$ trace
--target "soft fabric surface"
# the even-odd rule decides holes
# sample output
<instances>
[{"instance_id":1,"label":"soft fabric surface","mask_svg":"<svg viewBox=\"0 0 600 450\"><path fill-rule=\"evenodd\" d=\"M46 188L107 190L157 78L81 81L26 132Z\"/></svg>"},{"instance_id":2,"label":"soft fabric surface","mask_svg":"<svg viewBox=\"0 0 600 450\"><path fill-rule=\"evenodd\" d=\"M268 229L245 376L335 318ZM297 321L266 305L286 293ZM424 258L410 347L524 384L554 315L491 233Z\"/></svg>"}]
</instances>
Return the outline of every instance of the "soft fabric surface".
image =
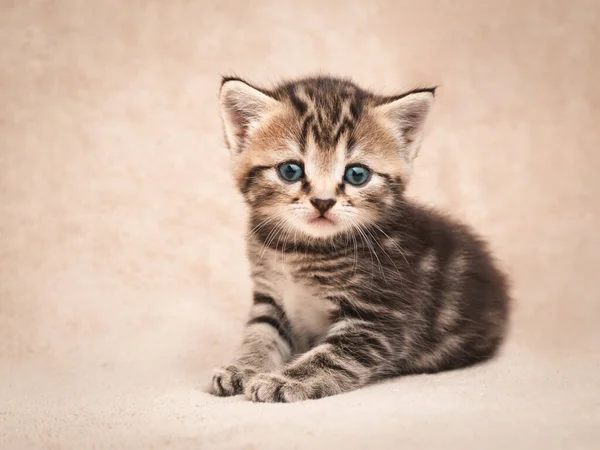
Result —
<instances>
[{"instance_id":1,"label":"soft fabric surface","mask_svg":"<svg viewBox=\"0 0 600 450\"><path fill-rule=\"evenodd\" d=\"M600 439L600 339L597 271L600 267L599 139L600 135L600 4L596 1L421 1L254 1L4 1L0 1L0 416L0 448L82 449L87 448L398 448L575 449L596 448ZM460 371L392 380L345 395L299 404L256 405L241 398L219 399L205 393L213 367L227 362L238 342L250 299L250 282L244 252L245 211L231 181L217 105L219 74L234 71L259 83L319 71L351 76L360 84L389 93L423 84L441 84L410 192L427 203L449 210L485 234L513 281L515 302L510 337L500 356L491 363Z\"/></svg>"}]
</instances>

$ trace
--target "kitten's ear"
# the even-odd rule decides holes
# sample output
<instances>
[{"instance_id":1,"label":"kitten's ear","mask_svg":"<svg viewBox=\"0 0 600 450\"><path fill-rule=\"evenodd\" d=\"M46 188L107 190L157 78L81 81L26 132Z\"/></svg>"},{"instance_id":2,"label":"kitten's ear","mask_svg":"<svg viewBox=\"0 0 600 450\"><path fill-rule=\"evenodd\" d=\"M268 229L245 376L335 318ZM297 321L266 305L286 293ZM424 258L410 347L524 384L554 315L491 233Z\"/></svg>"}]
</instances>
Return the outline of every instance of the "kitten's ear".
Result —
<instances>
[{"instance_id":1,"label":"kitten's ear","mask_svg":"<svg viewBox=\"0 0 600 450\"><path fill-rule=\"evenodd\" d=\"M403 156L408 163L412 163L418 153L423 135L424 126L434 100L435 88L431 88L412 92L397 99L393 99L375 108L377 112L383 119L385 123L392 128L401 144Z\"/></svg>"},{"instance_id":2,"label":"kitten's ear","mask_svg":"<svg viewBox=\"0 0 600 450\"><path fill-rule=\"evenodd\" d=\"M243 81L239 79L231 79L225 78L223 80L220 92L220 107L225 131L226 143L228 147L233 153L237 153L241 152L252 133L256 130L259 124L274 108L278 102L274 99Z\"/></svg>"}]
</instances>

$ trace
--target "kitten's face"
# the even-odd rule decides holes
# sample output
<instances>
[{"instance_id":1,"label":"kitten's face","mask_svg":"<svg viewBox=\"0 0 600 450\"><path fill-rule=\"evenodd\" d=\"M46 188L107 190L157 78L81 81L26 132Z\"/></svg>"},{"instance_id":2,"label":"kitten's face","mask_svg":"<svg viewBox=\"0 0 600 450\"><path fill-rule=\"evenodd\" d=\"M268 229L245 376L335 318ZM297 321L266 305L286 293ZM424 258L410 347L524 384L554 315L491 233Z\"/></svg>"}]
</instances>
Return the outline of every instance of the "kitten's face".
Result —
<instances>
[{"instance_id":1,"label":"kitten's face","mask_svg":"<svg viewBox=\"0 0 600 450\"><path fill-rule=\"evenodd\" d=\"M329 79L314 79L285 85L272 92L261 92L238 80L225 81L221 96L227 143L232 153L234 176L254 214L261 222L293 239L310 237L325 238L349 231L361 233L366 225L377 223L401 195L420 140L421 125L431 103L432 93L428 91L388 100L367 93L347 82Z\"/></svg>"},{"instance_id":2,"label":"kitten's face","mask_svg":"<svg viewBox=\"0 0 600 450\"><path fill-rule=\"evenodd\" d=\"M286 231L317 237L327 237L377 221L400 192L403 173L402 158L395 148L391 134L371 118L365 117L355 130L353 139L348 146L348 138L344 137L329 145L317 142L311 133L303 140L299 137L301 121L293 112L284 110L281 115L276 115L256 133L253 140L240 157L236 174L243 187L247 201L260 216L282 226Z\"/></svg>"}]
</instances>

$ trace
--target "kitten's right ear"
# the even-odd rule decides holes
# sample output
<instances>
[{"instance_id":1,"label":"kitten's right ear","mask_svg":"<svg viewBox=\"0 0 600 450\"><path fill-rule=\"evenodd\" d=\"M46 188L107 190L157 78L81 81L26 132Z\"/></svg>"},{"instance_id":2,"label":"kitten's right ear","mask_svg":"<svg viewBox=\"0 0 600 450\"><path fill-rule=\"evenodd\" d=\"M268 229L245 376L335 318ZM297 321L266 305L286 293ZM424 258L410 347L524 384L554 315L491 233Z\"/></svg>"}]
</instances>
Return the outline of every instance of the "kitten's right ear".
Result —
<instances>
[{"instance_id":1,"label":"kitten's right ear","mask_svg":"<svg viewBox=\"0 0 600 450\"><path fill-rule=\"evenodd\" d=\"M220 94L220 106L225 132L226 143L231 152L236 154L242 151L254 131L276 106L279 102L240 79L234 78L223 78Z\"/></svg>"}]
</instances>

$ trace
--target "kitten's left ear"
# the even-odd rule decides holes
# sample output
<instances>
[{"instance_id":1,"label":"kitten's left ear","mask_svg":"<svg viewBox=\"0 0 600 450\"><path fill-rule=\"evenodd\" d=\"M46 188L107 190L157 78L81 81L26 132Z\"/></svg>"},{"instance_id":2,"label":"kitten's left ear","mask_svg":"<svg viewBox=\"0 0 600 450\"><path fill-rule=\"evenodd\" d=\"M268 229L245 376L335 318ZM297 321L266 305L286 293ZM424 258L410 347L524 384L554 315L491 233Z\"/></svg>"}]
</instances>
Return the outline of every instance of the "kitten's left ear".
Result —
<instances>
[{"instance_id":1,"label":"kitten's left ear","mask_svg":"<svg viewBox=\"0 0 600 450\"><path fill-rule=\"evenodd\" d=\"M408 163L411 163L417 155L422 140L424 127L427 118L432 106L434 99L435 88L415 91L389 101L375 108L375 110L383 120L395 133L400 144L403 156Z\"/></svg>"}]
</instances>

